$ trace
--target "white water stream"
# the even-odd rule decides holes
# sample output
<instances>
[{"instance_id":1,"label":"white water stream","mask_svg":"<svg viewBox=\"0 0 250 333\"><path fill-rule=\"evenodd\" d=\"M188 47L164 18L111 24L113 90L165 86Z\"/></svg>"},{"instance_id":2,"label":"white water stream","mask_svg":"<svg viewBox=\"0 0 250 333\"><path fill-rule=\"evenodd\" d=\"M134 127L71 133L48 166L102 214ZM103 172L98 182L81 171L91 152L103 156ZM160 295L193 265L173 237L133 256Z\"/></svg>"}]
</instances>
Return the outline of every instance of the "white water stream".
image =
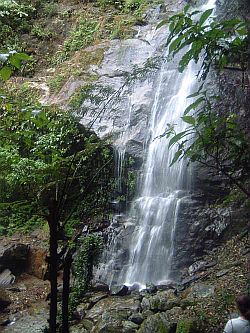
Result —
<instances>
[{"instance_id":1,"label":"white water stream","mask_svg":"<svg viewBox=\"0 0 250 333\"><path fill-rule=\"evenodd\" d=\"M194 91L196 82L197 66L192 62L182 75L177 71L178 59L162 65L157 78L154 82L152 106L150 113L148 147L145 155L143 169L140 178L140 184L137 196L131 206L131 210L126 218L122 234L118 234L113 230L114 234L109 249L105 255L105 263L98 272L100 278L105 280L110 284L123 284L130 285L137 283L143 288L148 283L160 284L170 279L172 261L174 252L175 231L182 200L190 194L191 175L186 163L182 160L169 167L176 151L174 148L168 150L169 140L165 137L160 137L166 130L169 124L175 124L175 129L177 133L184 131L187 125L181 119L186 106L192 102L185 98ZM117 171L118 181L118 190L121 190L121 182L123 170L123 164L127 143L132 135L130 124L136 102L142 99L142 88L134 87L133 92L128 100L127 121L121 134L116 144L118 155ZM159 36L159 31L150 29L145 45L141 44L139 51L135 49L129 49L129 54L136 57L143 56L146 51L148 56L152 56L155 49L166 41L166 35ZM209 0L206 5L198 9L202 11L215 7L215 0ZM129 239L129 249L126 240Z\"/></svg>"},{"instance_id":2,"label":"white water stream","mask_svg":"<svg viewBox=\"0 0 250 333\"><path fill-rule=\"evenodd\" d=\"M171 264L174 248L174 244L175 228L177 221L181 200L188 195L190 181L190 177L187 166L183 160L176 163L171 167L169 166L173 158L176 151L174 148L168 150L169 139L165 137L159 138L165 131L169 124L175 124L175 129L177 133L183 131L187 125L180 119L189 101L185 98L192 93L196 82L197 66L191 63L188 67L184 74L179 74L175 63L166 63L161 69L156 87L155 96L151 114L150 128L151 138L143 173L143 181L140 189L138 198L133 202L130 216L138 222L131 238L130 255L129 264L125 266L120 275L118 281L130 285L134 283L138 283L143 286L150 282L158 284L169 279L171 268ZM215 0L211 0L200 9L205 10L215 6Z\"/></svg>"}]
</instances>

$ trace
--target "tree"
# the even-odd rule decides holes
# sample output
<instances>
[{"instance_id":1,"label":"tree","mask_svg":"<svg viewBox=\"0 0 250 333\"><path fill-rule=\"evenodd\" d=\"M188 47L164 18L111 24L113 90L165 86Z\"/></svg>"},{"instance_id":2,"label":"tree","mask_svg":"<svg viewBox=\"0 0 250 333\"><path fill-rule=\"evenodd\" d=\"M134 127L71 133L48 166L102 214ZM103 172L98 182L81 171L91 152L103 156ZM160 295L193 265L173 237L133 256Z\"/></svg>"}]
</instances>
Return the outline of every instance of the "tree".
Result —
<instances>
[{"instance_id":1,"label":"tree","mask_svg":"<svg viewBox=\"0 0 250 333\"><path fill-rule=\"evenodd\" d=\"M225 109L222 101L225 96L224 92L217 88L218 92L216 95L207 88L205 80L212 67L221 77L224 70L242 71L242 79L239 85L243 92L247 83L246 73L248 66L248 46L247 27L246 23L238 19L218 21L212 16L212 8L202 13L195 11L189 13L189 6L186 6L183 12L172 16L169 20L170 34L167 41L169 48L169 57L173 57L182 50L186 50L179 61L179 71L183 71L191 61L201 61L200 69L197 75L201 83L198 91L187 97L192 99L192 103L184 111L182 120L189 125L182 133L175 133L174 124L170 124L164 135L170 136L169 148L177 144L177 150L173 159L171 165L180 159L185 158L192 162L198 162L219 174L223 174L232 184L238 187L246 196L250 197L250 192L248 188L250 158L249 154L250 148L249 141L247 137L247 128L238 111L241 102L236 100ZM167 22L164 21L159 24L159 28ZM197 14L201 15L198 19Z\"/></svg>"},{"instance_id":2,"label":"tree","mask_svg":"<svg viewBox=\"0 0 250 333\"><path fill-rule=\"evenodd\" d=\"M101 219L109 210L108 204L112 189L113 161L112 152L108 145L102 141L92 132L80 125L77 118L68 113L41 107L40 110L24 109L9 96L1 100L0 115L1 120L0 127L0 135L1 149L0 154L1 184L9 191L1 192L1 201L9 204L10 207L21 200L25 200L31 204L36 203L40 211L35 213L48 222L49 230L49 278L51 285L50 314L50 332L56 332L57 324L57 276L59 267L64 269L64 314L67 313L67 294L69 290L69 276L72 260L72 256L77 246L77 241L82 232L83 226L91 219ZM64 251L58 252L59 243L63 246ZM64 325L64 332L68 332L67 325Z\"/></svg>"}]
</instances>

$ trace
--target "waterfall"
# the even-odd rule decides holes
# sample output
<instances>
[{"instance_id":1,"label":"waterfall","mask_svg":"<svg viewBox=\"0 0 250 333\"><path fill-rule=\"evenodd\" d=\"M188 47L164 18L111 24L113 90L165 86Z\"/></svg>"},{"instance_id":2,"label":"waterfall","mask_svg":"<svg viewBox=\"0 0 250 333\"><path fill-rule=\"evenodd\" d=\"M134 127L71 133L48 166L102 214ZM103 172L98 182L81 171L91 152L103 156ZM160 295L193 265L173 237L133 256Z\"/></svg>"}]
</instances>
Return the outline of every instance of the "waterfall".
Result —
<instances>
[{"instance_id":1,"label":"waterfall","mask_svg":"<svg viewBox=\"0 0 250 333\"><path fill-rule=\"evenodd\" d=\"M110 284L122 284L131 285L137 282L142 288L148 283L160 284L172 278L171 273L172 260L174 252L175 233L179 212L182 206L182 202L190 195L191 181L191 172L184 160L179 161L170 167L171 162L176 152L175 148L168 149L169 139L162 135L169 125L174 125L177 133L185 130L187 124L181 120L184 110L191 101L185 98L194 91L196 83L197 65L191 62L184 73L178 73L178 59L163 64L156 78L150 82L152 89L150 97L151 101L151 112L146 116L150 119L146 132L147 147L144 152L144 161L140 176L137 196L131 204L131 208L127 216L122 215L114 218L111 227L114 236L109 239L109 247L104 256L104 262L98 271L97 276ZM134 86L126 108L127 120L116 143L117 155L117 164L118 190L121 189L121 183L125 153L127 148L127 144L136 132L132 130L133 118L137 101L143 100L143 89L148 86L138 84ZM160 49L166 40L166 34L159 35L164 31L150 30L148 37L139 43L139 50L131 47L127 49L127 56L125 62L132 61L132 55L138 59L143 58L145 53L150 57L154 55L154 50ZM210 0L199 9L206 10L215 6L215 0ZM135 39L128 44L135 45ZM154 37L156 32L158 38Z\"/></svg>"},{"instance_id":2,"label":"waterfall","mask_svg":"<svg viewBox=\"0 0 250 333\"><path fill-rule=\"evenodd\" d=\"M148 147L147 156L142 175L143 180L140 188L138 197L134 201L130 213L130 217L136 222L136 226L132 235L129 251L129 262L122 270L118 279L118 282L128 285L135 283L145 286L148 282L158 284L169 279L171 270L171 264L174 248L175 227L178 220L178 214L183 198L187 196L190 188L190 175L186 163L182 160L169 167L176 151L174 148L168 150L169 139L161 136L169 125L175 125L175 129L177 133L185 130L187 125L181 119L183 112L187 106L187 101L186 97L191 94L194 88L196 81L197 66L191 62L184 74L179 74L174 61L163 65L160 71L158 81L156 85L156 91L152 108L150 124L151 140ZM215 1L211 0L200 9L204 10L214 7Z\"/></svg>"}]
</instances>

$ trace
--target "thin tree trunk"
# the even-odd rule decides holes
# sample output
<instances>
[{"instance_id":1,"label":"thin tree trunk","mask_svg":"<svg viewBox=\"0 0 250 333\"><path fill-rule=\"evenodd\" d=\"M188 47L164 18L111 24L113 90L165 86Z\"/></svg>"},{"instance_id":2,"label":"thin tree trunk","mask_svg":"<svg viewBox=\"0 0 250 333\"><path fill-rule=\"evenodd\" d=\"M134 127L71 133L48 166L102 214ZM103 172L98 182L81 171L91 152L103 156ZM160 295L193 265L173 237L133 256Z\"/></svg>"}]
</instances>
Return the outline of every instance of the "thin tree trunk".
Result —
<instances>
[{"instance_id":1,"label":"thin tree trunk","mask_svg":"<svg viewBox=\"0 0 250 333\"><path fill-rule=\"evenodd\" d=\"M57 250L58 246L57 233L58 228L57 211L57 207L56 202L52 202L49 208L48 222L50 230L49 251L49 277L51 290L50 295L50 304L49 325L49 329L50 333L56 333L57 323L57 277L58 263Z\"/></svg>"},{"instance_id":2,"label":"thin tree trunk","mask_svg":"<svg viewBox=\"0 0 250 333\"><path fill-rule=\"evenodd\" d=\"M71 250L68 250L67 254L66 254L64 262L63 275L63 283L62 304L62 333L69 333L69 305L70 285L70 275L71 267L73 259L72 258L72 254Z\"/></svg>"}]
</instances>

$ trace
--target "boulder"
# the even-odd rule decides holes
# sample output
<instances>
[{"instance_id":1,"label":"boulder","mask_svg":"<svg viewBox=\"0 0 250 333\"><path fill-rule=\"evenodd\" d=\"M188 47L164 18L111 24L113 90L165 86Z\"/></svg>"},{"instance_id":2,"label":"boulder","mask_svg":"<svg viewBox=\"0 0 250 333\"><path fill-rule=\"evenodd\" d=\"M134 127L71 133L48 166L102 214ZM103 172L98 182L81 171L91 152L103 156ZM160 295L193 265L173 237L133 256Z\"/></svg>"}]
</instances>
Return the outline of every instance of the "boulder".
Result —
<instances>
[{"instance_id":1,"label":"boulder","mask_svg":"<svg viewBox=\"0 0 250 333\"><path fill-rule=\"evenodd\" d=\"M94 281L92 285L92 289L95 291L104 292L109 292L109 286L105 283L101 281Z\"/></svg>"},{"instance_id":2,"label":"boulder","mask_svg":"<svg viewBox=\"0 0 250 333\"><path fill-rule=\"evenodd\" d=\"M123 326L122 322L127 321L130 316L134 313L139 312L140 308L140 302L137 297L127 296L120 297L116 296L114 297L110 296L101 300L93 306L90 310L86 311L85 319L87 319L94 323L95 327L94 332L106 332L105 329L109 332L116 327L117 330L113 332L122 332L122 328Z\"/></svg>"},{"instance_id":3,"label":"boulder","mask_svg":"<svg viewBox=\"0 0 250 333\"><path fill-rule=\"evenodd\" d=\"M20 244L8 244L1 246L0 247L0 271L4 270L5 269L10 269L13 274L19 274L24 271L27 267L28 259L29 247L28 245L19 243Z\"/></svg>"},{"instance_id":4,"label":"boulder","mask_svg":"<svg viewBox=\"0 0 250 333\"><path fill-rule=\"evenodd\" d=\"M123 321L122 324L122 328L123 326L122 331L125 333L135 333L138 329L138 324L135 323L130 321Z\"/></svg>"},{"instance_id":5,"label":"boulder","mask_svg":"<svg viewBox=\"0 0 250 333\"><path fill-rule=\"evenodd\" d=\"M47 272L48 266L47 268L48 265L45 259L46 259L47 254L47 250L46 250L42 248L36 248L31 247L28 255L27 274L33 275L40 279L44 279L45 273Z\"/></svg>"},{"instance_id":6,"label":"boulder","mask_svg":"<svg viewBox=\"0 0 250 333\"><path fill-rule=\"evenodd\" d=\"M128 287L129 288L129 292L136 292L140 290L140 284L136 283L134 283L134 284Z\"/></svg>"},{"instance_id":7,"label":"boulder","mask_svg":"<svg viewBox=\"0 0 250 333\"><path fill-rule=\"evenodd\" d=\"M206 263L207 265L206 261L205 261L202 260L198 261L189 266L188 271L189 275L192 275L197 272L201 270L205 269Z\"/></svg>"},{"instance_id":8,"label":"boulder","mask_svg":"<svg viewBox=\"0 0 250 333\"><path fill-rule=\"evenodd\" d=\"M2 311L11 304L11 301L8 295L4 289L2 288L0 288L0 312Z\"/></svg>"},{"instance_id":9,"label":"boulder","mask_svg":"<svg viewBox=\"0 0 250 333\"><path fill-rule=\"evenodd\" d=\"M158 294L154 295L148 295L144 297L141 303L141 306L143 311L148 310L150 310L154 312L165 311L172 309L172 308L180 305L180 301L175 294L176 293L172 290L167 290L169 291L161 291L156 293Z\"/></svg>"},{"instance_id":10,"label":"boulder","mask_svg":"<svg viewBox=\"0 0 250 333\"><path fill-rule=\"evenodd\" d=\"M121 285L123 286L116 286L112 288L112 295L119 296L125 296L129 294L129 288L125 285Z\"/></svg>"},{"instance_id":11,"label":"boulder","mask_svg":"<svg viewBox=\"0 0 250 333\"><path fill-rule=\"evenodd\" d=\"M163 281L159 284L157 286L157 290L167 290L171 289L176 290L178 287L179 286L178 283L168 280L170 281Z\"/></svg>"},{"instance_id":12,"label":"boulder","mask_svg":"<svg viewBox=\"0 0 250 333\"><path fill-rule=\"evenodd\" d=\"M202 283L197 283L185 291L185 293L188 299L200 298L204 298L213 296L215 292L215 288L213 285L209 285Z\"/></svg>"},{"instance_id":13,"label":"boulder","mask_svg":"<svg viewBox=\"0 0 250 333\"><path fill-rule=\"evenodd\" d=\"M138 333L175 333L176 327L176 323L170 323L168 319L166 313L158 313L148 317L142 324L139 330L138 329Z\"/></svg>"},{"instance_id":14,"label":"boulder","mask_svg":"<svg viewBox=\"0 0 250 333\"><path fill-rule=\"evenodd\" d=\"M139 313L133 313L128 319L134 323L138 325L139 325L143 322L144 318L142 314L138 312Z\"/></svg>"}]
</instances>

